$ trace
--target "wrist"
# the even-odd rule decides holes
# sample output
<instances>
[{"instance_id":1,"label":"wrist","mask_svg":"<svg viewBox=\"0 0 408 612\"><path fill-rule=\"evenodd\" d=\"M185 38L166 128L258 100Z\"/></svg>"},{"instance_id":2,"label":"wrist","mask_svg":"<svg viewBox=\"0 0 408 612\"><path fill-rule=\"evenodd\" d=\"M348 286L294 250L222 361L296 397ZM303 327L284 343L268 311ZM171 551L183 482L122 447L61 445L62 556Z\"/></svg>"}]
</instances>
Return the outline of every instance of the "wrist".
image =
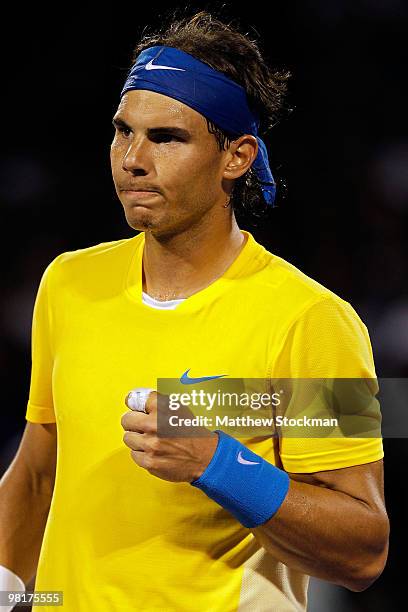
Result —
<instances>
[{"instance_id":1,"label":"wrist","mask_svg":"<svg viewBox=\"0 0 408 612\"><path fill-rule=\"evenodd\" d=\"M244 526L249 528L256 527L268 521L277 511L282 504L287 494L289 487L289 476L285 471L281 470L254 453L239 441L221 431L216 430L219 438L217 447L209 464L199 478L190 483L200 489L211 498L233 514Z\"/></svg>"},{"instance_id":2,"label":"wrist","mask_svg":"<svg viewBox=\"0 0 408 612\"><path fill-rule=\"evenodd\" d=\"M3 565L0 565L0 591L25 591L26 589L24 581L11 570Z\"/></svg>"},{"instance_id":3,"label":"wrist","mask_svg":"<svg viewBox=\"0 0 408 612\"><path fill-rule=\"evenodd\" d=\"M210 437L204 437L201 447L201 457L200 464L195 472L193 476L192 481L198 480L206 470L214 455L218 444L219 438L216 432L212 432Z\"/></svg>"}]
</instances>

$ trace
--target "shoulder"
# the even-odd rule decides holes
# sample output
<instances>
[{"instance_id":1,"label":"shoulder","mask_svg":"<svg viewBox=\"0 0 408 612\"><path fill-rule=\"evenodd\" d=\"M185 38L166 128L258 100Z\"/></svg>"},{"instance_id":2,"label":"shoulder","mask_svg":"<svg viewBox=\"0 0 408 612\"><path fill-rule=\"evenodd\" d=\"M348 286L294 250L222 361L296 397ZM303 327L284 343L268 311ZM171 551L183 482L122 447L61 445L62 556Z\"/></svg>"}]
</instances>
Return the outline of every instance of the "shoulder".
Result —
<instances>
[{"instance_id":1,"label":"shoulder","mask_svg":"<svg viewBox=\"0 0 408 612\"><path fill-rule=\"evenodd\" d=\"M140 241L140 234L134 237L104 242L91 246L61 253L52 260L43 274L51 279L54 284L64 279L86 276L90 281L96 275L108 275L111 270L117 272L118 268L125 266Z\"/></svg>"},{"instance_id":2,"label":"shoulder","mask_svg":"<svg viewBox=\"0 0 408 612\"><path fill-rule=\"evenodd\" d=\"M90 261L96 262L96 265L102 261L112 258L119 257L132 247L140 236L138 235L134 237L99 243L95 245L61 253L53 260L54 266L61 267L79 264Z\"/></svg>"},{"instance_id":3,"label":"shoulder","mask_svg":"<svg viewBox=\"0 0 408 612\"><path fill-rule=\"evenodd\" d=\"M258 287L264 294L265 302L273 310L274 314L281 314L289 325L310 315L317 320L322 316L325 320L333 315L337 317L340 316L345 319L352 319L362 324L361 320L352 305L333 291L308 275L298 268L284 259L267 251L269 256L266 260L266 264L260 272L258 279Z\"/></svg>"},{"instance_id":4,"label":"shoulder","mask_svg":"<svg viewBox=\"0 0 408 612\"><path fill-rule=\"evenodd\" d=\"M273 278L279 278L279 290L274 294L275 309L278 313L278 323L280 332L278 338L275 365L276 372L284 372L285 376L298 377L374 377L375 373L371 346L368 329L352 305L331 290L309 277L294 266L279 257L271 259L269 275Z\"/></svg>"},{"instance_id":5,"label":"shoulder","mask_svg":"<svg viewBox=\"0 0 408 612\"><path fill-rule=\"evenodd\" d=\"M311 302L318 301L324 298L342 299L328 288L323 285L286 260L276 255L272 255L267 271L267 275L273 280L277 288L286 296L286 295L292 299L297 297L307 302Z\"/></svg>"}]
</instances>

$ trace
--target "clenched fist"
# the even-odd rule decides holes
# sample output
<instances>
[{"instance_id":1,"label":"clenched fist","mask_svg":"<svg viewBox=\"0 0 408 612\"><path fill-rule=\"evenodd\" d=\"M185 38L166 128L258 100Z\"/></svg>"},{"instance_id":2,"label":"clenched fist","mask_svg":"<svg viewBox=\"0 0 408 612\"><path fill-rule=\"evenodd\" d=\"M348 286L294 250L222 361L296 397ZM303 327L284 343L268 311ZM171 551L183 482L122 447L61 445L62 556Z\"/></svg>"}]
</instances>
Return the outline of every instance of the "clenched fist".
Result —
<instances>
[{"instance_id":1,"label":"clenched fist","mask_svg":"<svg viewBox=\"0 0 408 612\"><path fill-rule=\"evenodd\" d=\"M191 482L199 478L208 465L217 447L218 437L216 433L210 432L206 435L186 437L159 437L157 429L157 418L158 412L157 403L159 395L156 391L151 391L148 396L145 406L146 413L130 410L121 417L121 424L125 432L123 438L124 443L131 449L131 456L135 463L153 475L167 481L180 482Z\"/></svg>"}]
</instances>

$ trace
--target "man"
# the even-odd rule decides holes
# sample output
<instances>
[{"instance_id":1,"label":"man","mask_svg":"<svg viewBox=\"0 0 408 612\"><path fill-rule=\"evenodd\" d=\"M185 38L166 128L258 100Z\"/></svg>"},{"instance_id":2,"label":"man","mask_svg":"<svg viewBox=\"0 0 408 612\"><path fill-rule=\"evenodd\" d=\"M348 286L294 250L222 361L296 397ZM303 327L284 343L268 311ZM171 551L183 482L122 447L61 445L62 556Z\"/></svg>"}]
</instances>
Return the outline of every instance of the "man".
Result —
<instances>
[{"instance_id":1,"label":"man","mask_svg":"<svg viewBox=\"0 0 408 612\"><path fill-rule=\"evenodd\" d=\"M222 376L233 378L376 378L367 330L350 305L280 258L269 253L236 223L234 211L252 187L261 205L273 204L275 187L264 145L257 132L259 125L256 105L276 110L284 85L266 69L253 42L204 12L140 43L114 119L115 135L111 150L112 176L129 225L140 233L131 239L119 240L59 255L46 269L38 292L33 321L33 364L26 430L18 454L2 482L0 559L5 583L27 582L35 571L40 548L35 590L63 591L66 610L281 611L306 609L308 576L313 575L359 591L368 587L381 573L387 556L388 522L383 500L381 439L377 438L313 439L254 437L243 443L221 431L202 437L160 437L157 425L157 393L145 393L144 401L123 415L123 398L131 388L157 389L157 378L173 378L185 383ZM251 94L239 82L254 78ZM219 147L220 130L228 136L226 148Z\"/></svg>"}]
</instances>

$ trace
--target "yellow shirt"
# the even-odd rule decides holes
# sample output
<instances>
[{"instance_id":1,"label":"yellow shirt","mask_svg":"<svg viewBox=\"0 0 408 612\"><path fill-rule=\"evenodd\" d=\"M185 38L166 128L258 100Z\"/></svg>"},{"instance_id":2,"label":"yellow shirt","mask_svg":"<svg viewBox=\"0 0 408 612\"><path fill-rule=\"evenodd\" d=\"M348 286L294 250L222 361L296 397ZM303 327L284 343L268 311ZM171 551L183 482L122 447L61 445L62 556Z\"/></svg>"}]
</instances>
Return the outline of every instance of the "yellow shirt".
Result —
<instances>
[{"instance_id":1,"label":"yellow shirt","mask_svg":"<svg viewBox=\"0 0 408 612\"><path fill-rule=\"evenodd\" d=\"M64 610L75 612L149 611L172 612L294 611L306 609L308 576L292 570L261 548L254 536L229 513L189 483L171 483L152 476L134 463L122 439L121 415L125 412L124 397L134 387L156 387L158 377L178 378L191 367L191 377L226 373L231 377L376 377L366 328L350 305L285 261L269 252L242 229L249 239L233 263L219 279L179 304L174 310L158 310L142 303L142 263L144 232L133 237L61 254L50 263L41 280L34 311L32 337L32 376L26 419L35 423L57 422L58 453L55 489L41 551L35 589L64 591ZM375 461L383 456L381 439L307 440L284 438L278 448L271 439L248 441L246 445L272 463L279 462L288 472L308 472L345 467Z\"/></svg>"}]
</instances>

